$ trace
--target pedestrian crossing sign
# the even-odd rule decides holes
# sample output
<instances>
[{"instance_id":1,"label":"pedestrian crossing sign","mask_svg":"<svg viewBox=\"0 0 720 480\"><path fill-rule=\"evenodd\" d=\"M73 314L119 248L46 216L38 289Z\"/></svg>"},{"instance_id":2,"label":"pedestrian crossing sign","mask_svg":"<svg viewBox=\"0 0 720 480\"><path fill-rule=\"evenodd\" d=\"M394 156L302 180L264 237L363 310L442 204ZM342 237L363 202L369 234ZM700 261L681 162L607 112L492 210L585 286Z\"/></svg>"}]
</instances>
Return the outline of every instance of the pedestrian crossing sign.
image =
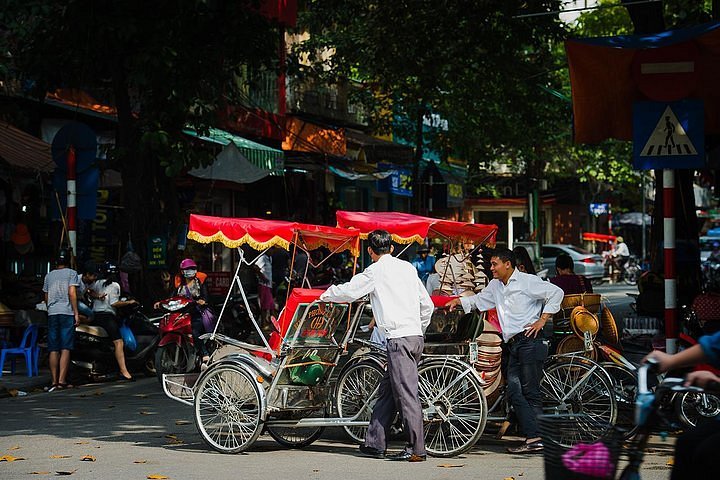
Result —
<instances>
[{"instance_id":1,"label":"pedestrian crossing sign","mask_svg":"<svg viewBox=\"0 0 720 480\"><path fill-rule=\"evenodd\" d=\"M635 168L641 170L662 168L677 169L696 169L705 167L704 142L704 112L702 100L684 100L676 102L636 102L633 107L633 163Z\"/></svg>"}]
</instances>

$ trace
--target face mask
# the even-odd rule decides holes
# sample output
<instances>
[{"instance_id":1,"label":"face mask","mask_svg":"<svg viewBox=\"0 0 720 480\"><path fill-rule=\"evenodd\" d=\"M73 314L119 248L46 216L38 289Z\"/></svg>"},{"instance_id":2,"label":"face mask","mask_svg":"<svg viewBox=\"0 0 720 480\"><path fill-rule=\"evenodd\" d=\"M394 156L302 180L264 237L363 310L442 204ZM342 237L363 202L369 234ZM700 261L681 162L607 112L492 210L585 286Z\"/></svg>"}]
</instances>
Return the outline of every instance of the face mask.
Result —
<instances>
[{"instance_id":1,"label":"face mask","mask_svg":"<svg viewBox=\"0 0 720 480\"><path fill-rule=\"evenodd\" d=\"M184 277L189 278L191 278L195 276L197 272L197 270L195 269L187 269L182 271Z\"/></svg>"}]
</instances>

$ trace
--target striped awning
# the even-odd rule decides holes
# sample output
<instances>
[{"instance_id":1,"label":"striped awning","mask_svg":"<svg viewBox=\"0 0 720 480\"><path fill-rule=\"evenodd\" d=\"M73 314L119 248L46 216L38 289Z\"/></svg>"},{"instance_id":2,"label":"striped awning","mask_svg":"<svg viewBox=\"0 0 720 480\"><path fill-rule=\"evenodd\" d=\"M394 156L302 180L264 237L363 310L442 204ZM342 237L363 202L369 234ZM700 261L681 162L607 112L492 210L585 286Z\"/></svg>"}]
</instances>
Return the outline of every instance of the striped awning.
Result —
<instances>
[{"instance_id":1,"label":"striped awning","mask_svg":"<svg viewBox=\"0 0 720 480\"><path fill-rule=\"evenodd\" d=\"M52 159L51 146L34 136L20 130L7 123L0 121L0 157L13 166L24 169L48 173L55 169L55 165Z\"/></svg>"},{"instance_id":2,"label":"striped awning","mask_svg":"<svg viewBox=\"0 0 720 480\"><path fill-rule=\"evenodd\" d=\"M284 171L284 154L282 150L278 150L217 128L209 128L207 135L203 135L191 128L187 128L182 131L186 134L202 140L220 145L225 146L232 142L244 156L248 160L256 166L271 172L270 174L276 176L282 176Z\"/></svg>"}]
</instances>

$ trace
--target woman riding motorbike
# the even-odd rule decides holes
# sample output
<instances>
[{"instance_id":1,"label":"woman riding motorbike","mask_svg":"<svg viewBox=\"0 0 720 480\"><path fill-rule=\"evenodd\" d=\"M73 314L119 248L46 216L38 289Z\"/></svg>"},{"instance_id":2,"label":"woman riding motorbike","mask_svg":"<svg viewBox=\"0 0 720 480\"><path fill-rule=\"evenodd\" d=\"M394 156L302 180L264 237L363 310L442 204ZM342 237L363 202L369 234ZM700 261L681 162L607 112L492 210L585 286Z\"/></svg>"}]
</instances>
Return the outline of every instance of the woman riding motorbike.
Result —
<instances>
[{"instance_id":1,"label":"woman riding motorbike","mask_svg":"<svg viewBox=\"0 0 720 480\"><path fill-rule=\"evenodd\" d=\"M114 345L114 353L122 379L134 382L134 378L127 369L124 352L124 343L119 329L117 309L137 303L136 300L120 301L121 292L117 267L110 263L106 263L103 269L103 277L93 284L93 308L94 316L93 323L105 329Z\"/></svg>"},{"instance_id":2,"label":"woman riding motorbike","mask_svg":"<svg viewBox=\"0 0 720 480\"><path fill-rule=\"evenodd\" d=\"M199 336L206 332L202 320L202 311L207 308L208 294L205 282L207 275L198 271L197 265L191 258L185 258L180 264L181 276L176 276L175 284L177 288L176 295L186 297L195 301L196 305L191 311L191 318L193 341L196 348L202 358L202 363L206 364L209 360L209 353L206 346Z\"/></svg>"}]
</instances>

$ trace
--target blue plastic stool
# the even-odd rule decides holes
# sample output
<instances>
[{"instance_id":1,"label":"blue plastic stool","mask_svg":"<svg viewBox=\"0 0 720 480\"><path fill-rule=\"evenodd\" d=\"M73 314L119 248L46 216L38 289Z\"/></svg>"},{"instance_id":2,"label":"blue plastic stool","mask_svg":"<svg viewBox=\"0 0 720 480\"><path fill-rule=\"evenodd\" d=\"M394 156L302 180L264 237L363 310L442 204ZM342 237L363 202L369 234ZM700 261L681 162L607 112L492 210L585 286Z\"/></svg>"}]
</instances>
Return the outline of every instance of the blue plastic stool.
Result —
<instances>
[{"instance_id":1,"label":"blue plastic stool","mask_svg":"<svg viewBox=\"0 0 720 480\"><path fill-rule=\"evenodd\" d=\"M19 347L3 348L0 352L0 376L2 376L2 368L5 362L6 354L11 355L11 373L15 374L15 356L23 355L25 359L28 378L33 376L33 374L37 375L36 359L35 361L38 335L38 326L30 324L25 330L21 341Z\"/></svg>"}]
</instances>

